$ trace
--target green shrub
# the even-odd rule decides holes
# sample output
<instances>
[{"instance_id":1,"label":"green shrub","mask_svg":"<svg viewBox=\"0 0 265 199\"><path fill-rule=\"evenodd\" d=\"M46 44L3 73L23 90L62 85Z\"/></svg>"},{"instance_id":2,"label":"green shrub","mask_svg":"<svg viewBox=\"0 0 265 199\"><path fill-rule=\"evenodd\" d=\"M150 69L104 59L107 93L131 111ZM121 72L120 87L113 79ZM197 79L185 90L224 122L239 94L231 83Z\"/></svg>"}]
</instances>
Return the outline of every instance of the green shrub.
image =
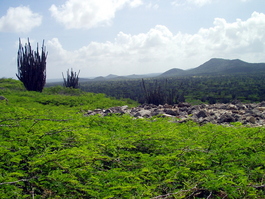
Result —
<instances>
[{"instance_id":1,"label":"green shrub","mask_svg":"<svg viewBox=\"0 0 265 199\"><path fill-rule=\"evenodd\" d=\"M265 193L264 187L265 169L265 131L264 127L249 128L235 123L233 127L209 124L201 126L193 122L181 123L175 123L175 119L164 118L134 119L128 115L94 116L85 117L78 109L107 108L111 106L124 105L125 101L110 99L101 94L88 93L79 95L64 95L12 90L8 95L10 103L1 105L0 110L0 198L161 198L263 198ZM45 106L43 102L49 102Z\"/></svg>"}]
</instances>

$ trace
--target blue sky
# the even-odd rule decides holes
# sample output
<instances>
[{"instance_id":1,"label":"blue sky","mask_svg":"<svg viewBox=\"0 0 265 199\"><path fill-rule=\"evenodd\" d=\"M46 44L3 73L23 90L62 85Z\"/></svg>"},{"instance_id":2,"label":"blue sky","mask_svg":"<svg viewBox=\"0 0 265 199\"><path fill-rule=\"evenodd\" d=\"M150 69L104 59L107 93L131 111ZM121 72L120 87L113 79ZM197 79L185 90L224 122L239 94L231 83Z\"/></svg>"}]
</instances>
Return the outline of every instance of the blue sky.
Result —
<instances>
[{"instance_id":1,"label":"blue sky","mask_svg":"<svg viewBox=\"0 0 265 199\"><path fill-rule=\"evenodd\" d=\"M172 68L188 69L196 67L212 58L240 59L249 62L265 62L265 0L259 0L59 0L55 1L49 0L42 1L24 0L0 0L0 77L16 78L17 68L16 64L18 45L19 37L24 45L29 36L32 47L36 49L37 42L41 45L43 38L48 52L47 65L47 79L62 78L61 74L71 68L75 71L81 70L80 77L106 76L110 74L122 75L155 73L164 72Z\"/></svg>"}]
</instances>

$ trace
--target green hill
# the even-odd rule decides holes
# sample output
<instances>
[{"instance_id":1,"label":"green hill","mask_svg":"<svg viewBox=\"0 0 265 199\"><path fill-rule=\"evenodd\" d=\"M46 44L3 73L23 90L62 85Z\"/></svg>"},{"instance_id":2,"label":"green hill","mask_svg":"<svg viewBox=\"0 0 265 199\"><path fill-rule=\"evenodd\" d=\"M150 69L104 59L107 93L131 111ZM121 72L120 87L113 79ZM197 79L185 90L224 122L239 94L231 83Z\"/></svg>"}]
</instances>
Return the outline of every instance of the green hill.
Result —
<instances>
[{"instance_id":1,"label":"green hill","mask_svg":"<svg viewBox=\"0 0 265 199\"><path fill-rule=\"evenodd\" d=\"M265 71L265 63L250 63L237 59L231 60L218 58L214 58L195 68L188 70L183 70L174 68L160 75L160 77L175 76L199 75L213 75L239 74L260 73L264 73Z\"/></svg>"},{"instance_id":2,"label":"green hill","mask_svg":"<svg viewBox=\"0 0 265 199\"><path fill-rule=\"evenodd\" d=\"M130 100L119 100L108 98L102 94L87 93L76 89L69 89L58 86L44 89L43 93L27 92L19 81L8 79L0 79L0 94L9 100L0 100L0 198L96 198L195 198L263 198L265 193L264 186L265 166L265 129L260 127L253 128L245 127L238 123L233 123L230 127L208 124L201 126L193 122L181 123L174 123L179 118L170 118L156 117L149 119L134 119L127 115L111 115L104 117L97 115L87 117L83 115L89 109L105 109L109 107L125 105L136 106L137 104Z\"/></svg>"},{"instance_id":3,"label":"green hill","mask_svg":"<svg viewBox=\"0 0 265 199\"><path fill-rule=\"evenodd\" d=\"M189 73L194 74L231 74L240 73L265 72L265 63L249 63L242 61L238 59L233 60L221 59L214 58L196 68L189 71Z\"/></svg>"}]
</instances>

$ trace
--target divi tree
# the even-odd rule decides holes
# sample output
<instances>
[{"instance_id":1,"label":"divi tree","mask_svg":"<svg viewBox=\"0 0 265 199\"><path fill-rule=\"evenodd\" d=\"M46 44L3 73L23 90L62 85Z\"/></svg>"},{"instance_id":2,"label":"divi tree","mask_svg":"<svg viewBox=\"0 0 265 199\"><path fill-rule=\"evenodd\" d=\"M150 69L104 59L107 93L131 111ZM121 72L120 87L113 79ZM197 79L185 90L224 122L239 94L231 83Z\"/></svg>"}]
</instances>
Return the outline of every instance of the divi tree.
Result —
<instances>
[{"instance_id":1,"label":"divi tree","mask_svg":"<svg viewBox=\"0 0 265 199\"><path fill-rule=\"evenodd\" d=\"M80 69L78 73L74 72L73 71L71 68L71 73L69 73L69 68L67 72L67 77L65 78L63 74L62 72L62 74L64 82L64 85L65 87L78 88L79 86L78 80L79 82L79 76L78 78L80 71Z\"/></svg>"},{"instance_id":2,"label":"divi tree","mask_svg":"<svg viewBox=\"0 0 265 199\"><path fill-rule=\"evenodd\" d=\"M36 51L32 50L30 43L28 38L28 44L27 42L23 48L23 46L20 39L19 40L19 46L17 59L18 73L17 75L16 73L17 78L24 84L25 88L29 91L35 91L42 92L46 82L46 61L48 53L46 52L46 48L44 45L44 40L41 48L41 52L39 52L39 48L37 43L37 49Z\"/></svg>"}]
</instances>

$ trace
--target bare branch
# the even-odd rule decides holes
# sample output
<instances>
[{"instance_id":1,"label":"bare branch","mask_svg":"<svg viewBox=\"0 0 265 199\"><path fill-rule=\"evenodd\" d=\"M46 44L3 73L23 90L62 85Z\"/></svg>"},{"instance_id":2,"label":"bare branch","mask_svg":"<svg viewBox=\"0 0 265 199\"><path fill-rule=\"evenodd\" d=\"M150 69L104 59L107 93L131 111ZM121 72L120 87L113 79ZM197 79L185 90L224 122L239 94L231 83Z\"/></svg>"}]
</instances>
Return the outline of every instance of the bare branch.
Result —
<instances>
[{"instance_id":1,"label":"bare branch","mask_svg":"<svg viewBox=\"0 0 265 199\"><path fill-rule=\"evenodd\" d=\"M34 177L27 179L21 179L16 181L10 182L4 182L0 183L0 185L9 184L15 184L15 183L28 181L32 179L37 178L37 176L34 176Z\"/></svg>"}]
</instances>

